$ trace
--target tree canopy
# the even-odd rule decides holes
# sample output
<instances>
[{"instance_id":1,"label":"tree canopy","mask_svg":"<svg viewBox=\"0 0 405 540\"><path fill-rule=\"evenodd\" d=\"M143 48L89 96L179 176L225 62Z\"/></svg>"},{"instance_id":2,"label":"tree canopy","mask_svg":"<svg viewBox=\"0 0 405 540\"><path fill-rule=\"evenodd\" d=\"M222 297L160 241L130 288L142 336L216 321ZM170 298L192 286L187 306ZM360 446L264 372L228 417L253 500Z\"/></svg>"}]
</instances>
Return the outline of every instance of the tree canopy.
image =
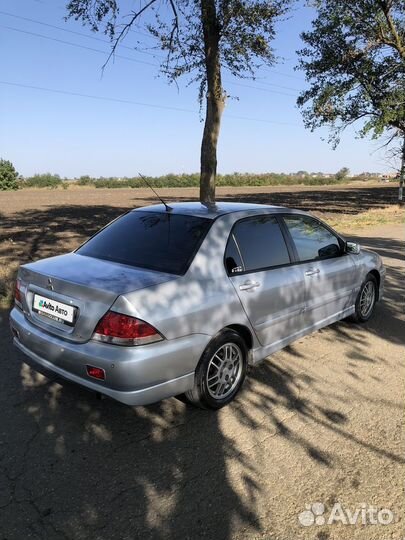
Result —
<instances>
[{"instance_id":1,"label":"tree canopy","mask_svg":"<svg viewBox=\"0 0 405 540\"><path fill-rule=\"evenodd\" d=\"M330 127L330 141L337 145L342 130L357 121L362 121L358 131L360 136L370 135L375 138L387 132L391 138L405 137L405 0L318 0L314 3L318 11L310 31L301 34L305 47L299 51L299 64L311 86L298 97L298 105L302 108L305 125L313 130L322 126Z\"/></svg>"},{"instance_id":2,"label":"tree canopy","mask_svg":"<svg viewBox=\"0 0 405 540\"><path fill-rule=\"evenodd\" d=\"M18 179L19 175L10 161L2 159L0 159L0 190L14 190L18 189Z\"/></svg>"},{"instance_id":3,"label":"tree canopy","mask_svg":"<svg viewBox=\"0 0 405 540\"><path fill-rule=\"evenodd\" d=\"M342 180L347 177L350 173L350 171L348 167L344 167L337 171L337 172L335 176L337 180Z\"/></svg>"},{"instance_id":4,"label":"tree canopy","mask_svg":"<svg viewBox=\"0 0 405 540\"><path fill-rule=\"evenodd\" d=\"M217 145L221 119L227 95L222 82L222 74L224 70L236 77L252 77L259 66L265 64L270 65L275 62L274 51L270 45L275 35L275 22L287 12L291 0L167 0L163 2L155 0L144 0L138 10L126 12L124 0L70 0L67 4L68 17L72 17L88 25L95 31L104 31L111 39L113 44L110 56L114 54L119 44L128 34L131 29L142 27L155 39L158 47L166 53L160 68L172 83L185 75L189 77L189 82L196 82L199 86L198 97L202 105L206 99L205 122L201 148L201 182L200 197L203 202L213 202L215 198L215 181L217 165Z\"/></svg>"}]
</instances>

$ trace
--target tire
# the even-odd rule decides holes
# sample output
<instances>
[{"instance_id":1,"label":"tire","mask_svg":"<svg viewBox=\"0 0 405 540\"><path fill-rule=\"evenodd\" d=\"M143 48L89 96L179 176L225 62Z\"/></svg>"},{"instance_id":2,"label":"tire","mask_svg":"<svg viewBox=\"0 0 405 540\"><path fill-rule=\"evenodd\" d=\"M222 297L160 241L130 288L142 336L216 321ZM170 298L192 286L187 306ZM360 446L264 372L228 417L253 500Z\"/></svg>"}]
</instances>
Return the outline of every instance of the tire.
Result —
<instances>
[{"instance_id":1,"label":"tire","mask_svg":"<svg viewBox=\"0 0 405 540\"><path fill-rule=\"evenodd\" d=\"M209 343L202 356L196 369L193 389L185 393L186 400L200 408L217 410L231 402L240 390L246 376L248 351L246 344L239 334L231 330L225 330L219 334Z\"/></svg>"},{"instance_id":2,"label":"tire","mask_svg":"<svg viewBox=\"0 0 405 540\"><path fill-rule=\"evenodd\" d=\"M351 317L351 321L358 323L364 323L368 321L373 314L378 294L378 286L376 278L372 274L368 274L362 284L355 303L355 313Z\"/></svg>"}]
</instances>

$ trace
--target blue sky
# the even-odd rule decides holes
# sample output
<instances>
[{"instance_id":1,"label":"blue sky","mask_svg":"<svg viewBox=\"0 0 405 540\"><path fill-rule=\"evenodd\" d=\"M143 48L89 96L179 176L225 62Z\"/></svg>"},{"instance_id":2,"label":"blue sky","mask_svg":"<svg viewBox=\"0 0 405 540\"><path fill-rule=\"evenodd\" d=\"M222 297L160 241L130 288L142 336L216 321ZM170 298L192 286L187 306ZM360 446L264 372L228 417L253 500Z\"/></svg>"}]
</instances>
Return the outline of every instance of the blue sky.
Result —
<instances>
[{"instance_id":1,"label":"blue sky","mask_svg":"<svg viewBox=\"0 0 405 540\"><path fill-rule=\"evenodd\" d=\"M127 58L116 58L101 75L101 67L108 54L109 43L93 39L107 39L101 34L95 34L75 21L64 22L64 2L60 0L0 0L0 58L1 62L0 91L0 157L11 160L19 172L25 175L48 171L71 177L87 174L97 176L135 176L139 171L149 175L198 171L200 146L203 125L200 119L196 86L187 87L185 80L178 88L168 85L164 77L157 77L159 58L125 48L118 52ZM377 141L355 139L354 131L346 132L338 149L334 151L322 138L328 134L320 131L313 133L304 129L300 113L295 104L297 93L306 86L303 75L293 69L296 62L295 50L300 47L299 33L310 25L312 13L308 8L300 7L295 10L289 20L278 23L278 34L273 47L283 60L273 68L264 68L255 81L237 81L224 74L224 85L229 93L238 98L229 100L224 114L218 152L218 168L220 173L243 172L290 172L300 170L334 172L345 165L353 172L390 170ZM133 47L138 40L150 43L144 35L131 33L124 43L126 47ZM112 101L44 91L37 87L108 98ZM80 35L36 23L32 20L80 33ZM14 86L3 82L26 86Z\"/></svg>"}]
</instances>

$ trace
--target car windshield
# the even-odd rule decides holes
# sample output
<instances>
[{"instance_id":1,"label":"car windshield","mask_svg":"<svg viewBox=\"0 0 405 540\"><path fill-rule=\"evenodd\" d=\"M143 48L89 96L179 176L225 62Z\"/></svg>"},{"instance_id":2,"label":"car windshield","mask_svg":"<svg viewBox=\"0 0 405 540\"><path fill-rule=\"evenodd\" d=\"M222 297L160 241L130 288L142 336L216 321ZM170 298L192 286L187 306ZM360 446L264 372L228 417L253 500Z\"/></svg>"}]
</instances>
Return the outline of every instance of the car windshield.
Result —
<instances>
[{"instance_id":1,"label":"car windshield","mask_svg":"<svg viewBox=\"0 0 405 540\"><path fill-rule=\"evenodd\" d=\"M211 223L210 219L192 216L144 211L132 211L121 217L103 229L77 250L78 254L133 266L180 275L185 273L207 232Z\"/></svg>"}]
</instances>

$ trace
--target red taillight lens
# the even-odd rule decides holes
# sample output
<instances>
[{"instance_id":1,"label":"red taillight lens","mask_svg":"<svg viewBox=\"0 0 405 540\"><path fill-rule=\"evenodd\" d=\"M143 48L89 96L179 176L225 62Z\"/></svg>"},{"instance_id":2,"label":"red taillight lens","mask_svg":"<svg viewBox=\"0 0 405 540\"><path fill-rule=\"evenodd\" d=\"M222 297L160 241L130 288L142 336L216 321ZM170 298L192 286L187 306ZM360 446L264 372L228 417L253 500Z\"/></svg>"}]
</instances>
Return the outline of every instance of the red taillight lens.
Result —
<instances>
[{"instance_id":1,"label":"red taillight lens","mask_svg":"<svg viewBox=\"0 0 405 540\"><path fill-rule=\"evenodd\" d=\"M101 380L105 380L105 373L104 369L98 367L87 365L86 366L87 374L91 377Z\"/></svg>"},{"instance_id":2,"label":"red taillight lens","mask_svg":"<svg viewBox=\"0 0 405 540\"><path fill-rule=\"evenodd\" d=\"M20 288L21 284L20 280L17 279L15 286L14 298L15 302L15 303L18 307L22 308L22 294Z\"/></svg>"},{"instance_id":3,"label":"red taillight lens","mask_svg":"<svg viewBox=\"0 0 405 540\"><path fill-rule=\"evenodd\" d=\"M143 321L133 317L110 311L98 322L93 338L101 341L119 345L124 345L128 346L135 345L140 345L159 341L163 339L161 335L154 327Z\"/></svg>"}]
</instances>

